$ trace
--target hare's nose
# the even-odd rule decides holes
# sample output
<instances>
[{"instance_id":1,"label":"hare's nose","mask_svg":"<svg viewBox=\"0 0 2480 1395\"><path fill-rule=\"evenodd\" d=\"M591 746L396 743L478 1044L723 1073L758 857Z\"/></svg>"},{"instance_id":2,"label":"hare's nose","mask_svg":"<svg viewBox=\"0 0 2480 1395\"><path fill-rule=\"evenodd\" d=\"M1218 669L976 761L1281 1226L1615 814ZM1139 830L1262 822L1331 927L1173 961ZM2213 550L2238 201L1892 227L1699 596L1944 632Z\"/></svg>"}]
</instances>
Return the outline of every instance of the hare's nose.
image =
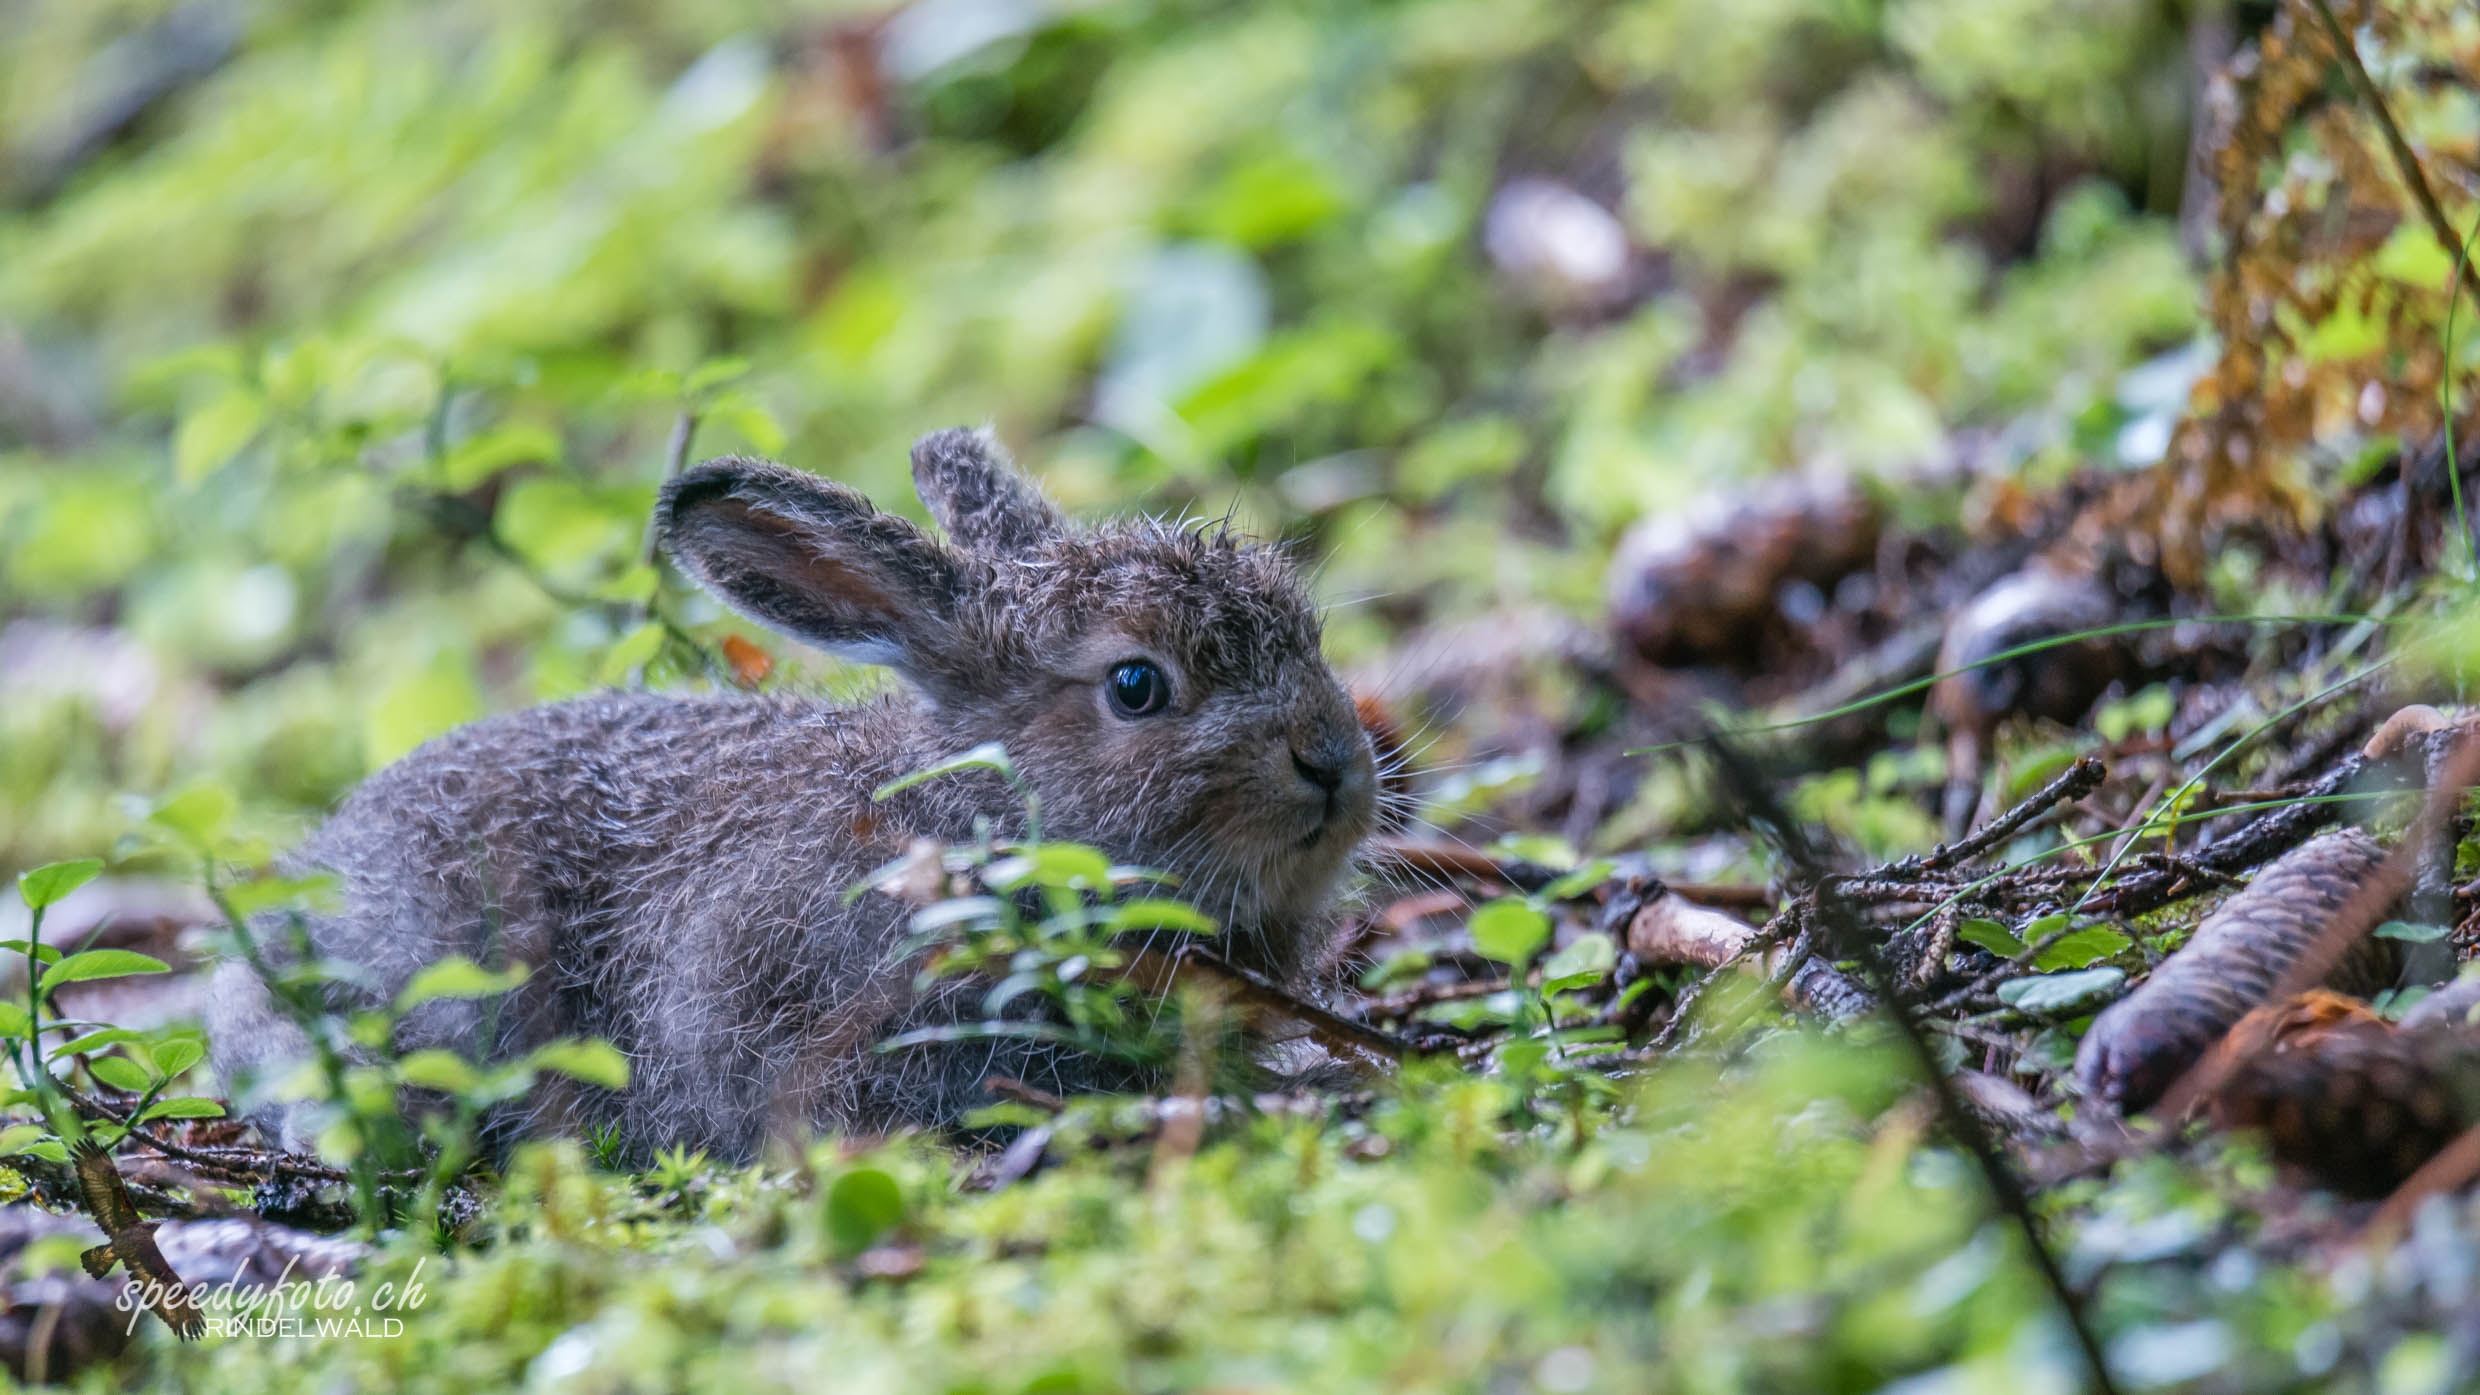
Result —
<instances>
[{"instance_id":1,"label":"hare's nose","mask_svg":"<svg viewBox=\"0 0 2480 1395\"><path fill-rule=\"evenodd\" d=\"M1321 751L1307 756L1295 748L1292 752L1292 761L1295 769L1301 777L1317 787L1321 792L1331 797L1344 780L1349 766L1333 752Z\"/></svg>"}]
</instances>

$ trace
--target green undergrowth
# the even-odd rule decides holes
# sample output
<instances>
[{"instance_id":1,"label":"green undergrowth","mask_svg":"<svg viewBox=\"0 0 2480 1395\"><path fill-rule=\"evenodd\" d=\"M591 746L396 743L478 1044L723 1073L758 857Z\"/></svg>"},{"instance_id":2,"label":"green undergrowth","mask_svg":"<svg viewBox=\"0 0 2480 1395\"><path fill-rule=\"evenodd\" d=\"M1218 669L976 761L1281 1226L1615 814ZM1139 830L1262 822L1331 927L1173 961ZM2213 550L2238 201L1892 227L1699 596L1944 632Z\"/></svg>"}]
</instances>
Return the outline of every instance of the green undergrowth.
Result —
<instances>
[{"instance_id":1,"label":"green undergrowth","mask_svg":"<svg viewBox=\"0 0 2480 1395\"><path fill-rule=\"evenodd\" d=\"M1730 1066L1667 1066L1586 1124L1527 1127L1509 1086L1441 1069L1416 1071L1356 1118L1254 1113L1216 1127L1192 1155L1123 1131L1130 1111L1092 1104L1059 1127L1056 1165L993 1191L965 1188L978 1161L914 1140L742 1170L675 1168L660 1183L591 1170L573 1145L535 1147L510 1165L481 1246L441 1257L422 1235L399 1241L382 1273L422 1260L429 1297L396 1340L233 1340L194 1350L154 1345L144 1378L153 1389L330 1388L758 1391L1517 1390L1867 1390L1918 1372L1967 1388L2078 1389L2072 1355L2007 1231L1992 1222L1969 1163L1921 1141L1894 1052L1781 1032L1763 1037ZM2102 1308L2130 1374L2159 1385L2176 1353L2244 1350L2260 1388L2298 1375L2296 1351L2322 1315L2302 1279L2270 1275L2226 1290L2124 1270L2105 1283ZM2158 1259L2219 1226L2216 1204L2168 1169L2121 1191L2114 1207ZM2113 1257L2105 1234L2079 1258L2088 1270Z\"/></svg>"}]
</instances>

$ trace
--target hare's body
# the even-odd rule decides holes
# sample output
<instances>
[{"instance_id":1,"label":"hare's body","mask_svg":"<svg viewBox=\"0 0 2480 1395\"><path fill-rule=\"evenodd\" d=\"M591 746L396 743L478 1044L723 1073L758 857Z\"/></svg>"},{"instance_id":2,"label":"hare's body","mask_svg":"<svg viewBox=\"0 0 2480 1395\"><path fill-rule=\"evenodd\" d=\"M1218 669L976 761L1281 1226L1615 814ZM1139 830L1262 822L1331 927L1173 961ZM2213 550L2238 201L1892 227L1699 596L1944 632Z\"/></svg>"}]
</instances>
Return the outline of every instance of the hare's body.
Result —
<instances>
[{"instance_id":1,"label":"hare's body","mask_svg":"<svg viewBox=\"0 0 2480 1395\"><path fill-rule=\"evenodd\" d=\"M401 1023L394 1046L504 1058L565 1036L602 1036L629 1056L633 1081L621 1095L546 1084L500 1124L528 1132L616 1121L633 1152L679 1143L746 1157L770 1128L876 1128L953 1118L995 1073L1074 1087L1097 1069L1057 1053L971 1042L880 1054L870 1048L893 1032L966 1014L982 997L978 984L916 992L913 965L893 961L911 909L890 897L846 893L917 840L963 841L984 818L1004 834L1022 822L1019 800L992 775L946 776L874 802L879 786L986 741L1000 740L1042 798L1047 832L1182 875L1190 899L1225 923L1227 950L1277 977L1293 976L1325 946L1325 895L1371 815L1368 745L1317 652L1315 619L1284 561L1260 549L1148 525L1073 532L976 437L947 432L916 449L916 477L954 542L945 548L832 484L737 460L701 467L666 492L662 522L673 553L712 588L762 620L833 649L894 664L918 689L854 707L794 699L611 694L484 721L442 737L365 783L295 859L337 877L342 907L310 926L317 953L363 966L367 1000L393 995L423 966L449 954L530 966L529 981L500 1000L431 1002ZM227 1075L268 1077L304 1047L247 967L228 964L218 980L210 1032ZM304 1129L280 1111L259 1116L297 1144Z\"/></svg>"},{"instance_id":2,"label":"hare's body","mask_svg":"<svg viewBox=\"0 0 2480 1395\"><path fill-rule=\"evenodd\" d=\"M856 875L899 855L910 837L969 837L974 812L1004 812L1005 790L978 776L930 783L876 806L868 795L885 782L951 753L911 708L894 700L852 709L792 700L687 699L611 694L480 722L437 740L367 782L298 854L300 866L334 873L346 904L316 934L321 954L361 964L392 987L444 954L534 966L529 982L496 1004L442 999L417 1010L401 1025L395 1047L507 1056L567 1035L602 1036L630 1057L636 1085L617 1103L622 1135L641 1151L683 1142L746 1156L764 1124L812 1119L865 1129L949 1115L977 1093L988 1051L942 1048L867 1059L862 1050L916 1012L909 969L885 965L911 908L882 895L843 904ZM246 967L232 964L219 988L214 1036L228 1065L258 1065L249 1042L291 1047L289 1035L254 1019L269 1009ZM536 1092L527 1130L575 1128L609 1110L558 1084Z\"/></svg>"}]
</instances>

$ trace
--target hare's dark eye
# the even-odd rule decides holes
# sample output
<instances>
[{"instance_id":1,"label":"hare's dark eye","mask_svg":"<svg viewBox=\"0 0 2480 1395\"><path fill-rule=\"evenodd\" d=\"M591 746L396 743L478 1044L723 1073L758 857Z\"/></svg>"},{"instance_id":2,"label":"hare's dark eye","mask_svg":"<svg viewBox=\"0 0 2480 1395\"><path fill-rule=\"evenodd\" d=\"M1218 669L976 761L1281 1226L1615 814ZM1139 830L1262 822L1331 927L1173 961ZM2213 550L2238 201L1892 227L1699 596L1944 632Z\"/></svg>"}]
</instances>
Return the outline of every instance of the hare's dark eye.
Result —
<instances>
[{"instance_id":1,"label":"hare's dark eye","mask_svg":"<svg viewBox=\"0 0 2480 1395\"><path fill-rule=\"evenodd\" d=\"M1170 683L1163 671L1152 662L1138 660L1120 664L1112 670L1106 682L1106 689L1112 709L1121 717L1132 718L1153 714L1167 708L1170 698Z\"/></svg>"}]
</instances>

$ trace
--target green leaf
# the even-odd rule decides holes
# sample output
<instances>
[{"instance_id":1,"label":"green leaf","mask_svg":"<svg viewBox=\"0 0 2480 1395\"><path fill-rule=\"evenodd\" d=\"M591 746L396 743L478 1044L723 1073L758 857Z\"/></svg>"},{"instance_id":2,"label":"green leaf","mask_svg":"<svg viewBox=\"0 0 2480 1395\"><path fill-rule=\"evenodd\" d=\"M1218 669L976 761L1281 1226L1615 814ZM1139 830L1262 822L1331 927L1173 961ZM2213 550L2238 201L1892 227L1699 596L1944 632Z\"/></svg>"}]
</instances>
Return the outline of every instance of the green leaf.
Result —
<instances>
[{"instance_id":1,"label":"green leaf","mask_svg":"<svg viewBox=\"0 0 2480 1395\"><path fill-rule=\"evenodd\" d=\"M57 963L62 956L62 951L52 945L35 945L24 939L0 940L0 951L11 952L23 955L30 953L41 962L47 964Z\"/></svg>"},{"instance_id":2,"label":"green leaf","mask_svg":"<svg viewBox=\"0 0 2480 1395\"><path fill-rule=\"evenodd\" d=\"M1213 919L1184 902L1162 898L1134 898L1111 908L1106 920L1107 927L1114 932L1161 929L1198 934L1215 934L1220 929Z\"/></svg>"},{"instance_id":3,"label":"green leaf","mask_svg":"<svg viewBox=\"0 0 2480 1395\"><path fill-rule=\"evenodd\" d=\"M477 999L495 996L510 991L525 981L531 971L524 964L513 964L503 971L487 970L461 955L452 955L434 962L415 974L395 1000L395 1008L400 1014L434 999Z\"/></svg>"},{"instance_id":4,"label":"green leaf","mask_svg":"<svg viewBox=\"0 0 2480 1395\"><path fill-rule=\"evenodd\" d=\"M2071 924L2070 916L2065 911L2057 911L2037 918L2027 924L2022 933L2026 944L2036 943L2067 928Z\"/></svg>"},{"instance_id":5,"label":"green leaf","mask_svg":"<svg viewBox=\"0 0 2480 1395\"><path fill-rule=\"evenodd\" d=\"M1520 899L1502 898L1485 904L1476 910L1471 919L1469 928L1476 951L1485 957L1515 967L1526 964L1549 938L1551 931L1549 917Z\"/></svg>"},{"instance_id":6,"label":"green leaf","mask_svg":"<svg viewBox=\"0 0 2480 1395\"><path fill-rule=\"evenodd\" d=\"M653 500L629 490L599 485L587 477L564 474L528 474L505 485L493 514L493 531L506 545L538 569L556 574L591 570L599 576L624 557L633 562L643 537L644 520Z\"/></svg>"},{"instance_id":7,"label":"green leaf","mask_svg":"<svg viewBox=\"0 0 2480 1395\"><path fill-rule=\"evenodd\" d=\"M770 456L780 455L787 441L787 433L772 412L746 391L737 389L719 394L706 404L705 413L708 418L741 434L759 453Z\"/></svg>"},{"instance_id":8,"label":"green leaf","mask_svg":"<svg viewBox=\"0 0 2480 1395\"><path fill-rule=\"evenodd\" d=\"M257 435L267 416L265 403L253 393L233 388L183 417L176 434L173 447L176 476L183 485L193 484L227 463Z\"/></svg>"},{"instance_id":9,"label":"green leaf","mask_svg":"<svg viewBox=\"0 0 2480 1395\"><path fill-rule=\"evenodd\" d=\"M2017 978L1999 985L1996 991L2001 1002L2028 1013L2047 1015L2059 1015L2098 1001L2125 981L2125 973L2116 967L2103 967L2073 972Z\"/></svg>"},{"instance_id":10,"label":"green leaf","mask_svg":"<svg viewBox=\"0 0 2480 1395\"><path fill-rule=\"evenodd\" d=\"M150 1106L140 1115L138 1122L160 1119L209 1118L223 1117L226 1112L222 1104L212 1099L194 1096L180 1096L161 1099Z\"/></svg>"},{"instance_id":11,"label":"green leaf","mask_svg":"<svg viewBox=\"0 0 2480 1395\"><path fill-rule=\"evenodd\" d=\"M906 1209L896 1180L883 1171L863 1167L839 1177L828 1193L826 1212L827 1227L838 1254L848 1256L866 1249L902 1220Z\"/></svg>"},{"instance_id":12,"label":"green leaf","mask_svg":"<svg viewBox=\"0 0 2480 1395\"><path fill-rule=\"evenodd\" d=\"M681 395L693 397L719 387L750 372L752 365L746 357L730 356L706 361L690 371L682 381L680 388Z\"/></svg>"},{"instance_id":13,"label":"green leaf","mask_svg":"<svg viewBox=\"0 0 2480 1395\"><path fill-rule=\"evenodd\" d=\"M398 1074L405 1084L455 1094L469 1089L479 1080L472 1065L462 1057L450 1051L433 1048L410 1052L398 1062Z\"/></svg>"},{"instance_id":14,"label":"green leaf","mask_svg":"<svg viewBox=\"0 0 2480 1395\"><path fill-rule=\"evenodd\" d=\"M607 653L598 673L598 680L605 685L614 685L626 681L633 672L641 670L660 654L666 637L664 626L657 620L642 624L614 644Z\"/></svg>"},{"instance_id":15,"label":"green leaf","mask_svg":"<svg viewBox=\"0 0 2480 1395\"><path fill-rule=\"evenodd\" d=\"M1606 933L1596 931L1581 935L1551 957L1543 967L1544 979L1542 987L1545 992L1568 990L1597 982L1608 976L1617 966L1618 949L1615 941Z\"/></svg>"},{"instance_id":16,"label":"green leaf","mask_svg":"<svg viewBox=\"0 0 2480 1395\"><path fill-rule=\"evenodd\" d=\"M58 1138L46 1137L16 1150L21 1154L41 1159L56 1164L65 1164L69 1161L66 1147Z\"/></svg>"},{"instance_id":17,"label":"green leaf","mask_svg":"<svg viewBox=\"0 0 2480 1395\"><path fill-rule=\"evenodd\" d=\"M156 1044L152 1051L156 1068L164 1078L176 1077L196 1064L205 1054L204 1042L195 1036L177 1036Z\"/></svg>"},{"instance_id":18,"label":"green leaf","mask_svg":"<svg viewBox=\"0 0 2480 1395\"><path fill-rule=\"evenodd\" d=\"M473 436L451 450L441 464L442 487L457 494L471 489L512 465L530 461L557 463L561 455L561 441L555 432L541 426L520 424L501 427Z\"/></svg>"},{"instance_id":19,"label":"green leaf","mask_svg":"<svg viewBox=\"0 0 2480 1395\"><path fill-rule=\"evenodd\" d=\"M21 897L29 908L39 910L55 904L99 874L103 865L100 859L88 858L50 863L20 874L18 881Z\"/></svg>"},{"instance_id":20,"label":"green leaf","mask_svg":"<svg viewBox=\"0 0 2480 1395\"><path fill-rule=\"evenodd\" d=\"M1957 929L1957 939L1978 946L2004 958L2011 958L2022 953L2026 947L2025 943L2003 924L1987 919L1974 918L1964 920Z\"/></svg>"},{"instance_id":21,"label":"green leaf","mask_svg":"<svg viewBox=\"0 0 2480 1395\"><path fill-rule=\"evenodd\" d=\"M1597 859L1571 871L1551 882L1532 897L1536 902L1544 904L1566 900L1581 895L1610 878L1616 866L1607 859Z\"/></svg>"},{"instance_id":22,"label":"green leaf","mask_svg":"<svg viewBox=\"0 0 2480 1395\"><path fill-rule=\"evenodd\" d=\"M1506 1043L1498 1052L1498 1058L1502 1071L1509 1076L1522 1078L1536 1073L1548 1060L1550 1048L1546 1042L1534 1040L1518 1040Z\"/></svg>"},{"instance_id":23,"label":"green leaf","mask_svg":"<svg viewBox=\"0 0 2480 1395\"><path fill-rule=\"evenodd\" d=\"M176 833L194 848L207 849L221 841L236 810L236 800L230 791L216 785L198 785L164 800L149 814L149 820Z\"/></svg>"},{"instance_id":24,"label":"green leaf","mask_svg":"<svg viewBox=\"0 0 2480 1395\"><path fill-rule=\"evenodd\" d=\"M2454 273L2456 257L2439 243L2430 227L2423 220L2407 218L2397 224L2392 233L2367 260L2367 266L2374 274L2425 290L2435 290L2446 286Z\"/></svg>"},{"instance_id":25,"label":"green leaf","mask_svg":"<svg viewBox=\"0 0 2480 1395\"><path fill-rule=\"evenodd\" d=\"M1096 849L1073 843L1045 843L1024 848L1014 856L992 863L984 875L992 888L1008 892L1025 885L1078 890L1098 890L1110 885L1110 862Z\"/></svg>"},{"instance_id":26,"label":"green leaf","mask_svg":"<svg viewBox=\"0 0 2480 1395\"><path fill-rule=\"evenodd\" d=\"M1526 861L1548 868L1577 868L1581 858L1573 844L1553 834L1517 832L1498 837L1486 849L1490 856Z\"/></svg>"},{"instance_id":27,"label":"green leaf","mask_svg":"<svg viewBox=\"0 0 2480 1395\"><path fill-rule=\"evenodd\" d=\"M2066 934L2034 958L2033 966L2043 972L2070 969L2081 969L2126 950L2131 942L2127 936L2102 926L2089 926Z\"/></svg>"},{"instance_id":28,"label":"green leaf","mask_svg":"<svg viewBox=\"0 0 2480 1395\"><path fill-rule=\"evenodd\" d=\"M39 992L48 995L61 984L136 975L169 972L166 962L144 954L118 948L86 951L68 956L46 970L39 983Z\"/></svg>"},{"instance_id":29,"label":"green leaf","mask_svg":"<svg viewBox=\"0 0 2480 1395\"><path fill-rule=\"evenodd\" d=\"M27 1035L31 1024L25 1006L12 1000L0 1000L0 1038L21 1039Z\"/></svg>"},{"instance_id":30,"label":"green leaf","mask_svg":"<svg viewBox=\"0 0 2480 1395\"><path fill-rule=\"evenodd\" d=\"M143 1093L157 1079L136 1062L121 1056L103 1056L87 1061L87 1069L95 1078L116 1089L132 1093Z\"/></svg>"},{"instance_id":31,"label":"green leaf","mask_svg":"<svg viewBox=\"0 0 2480 1395\"><path fill-rule=\"evenodd\" d=\"M1002 744L998 742L989 742L900 777L877 788L872 795L873 800L882 800L935 778L967 770L980 769L996 772L1014 784L1019 777Z\"/></svg>"},{"instance_id":32,"label":"green leaf","mask_svg":"<svg viewBox=\"0 0 2480 1395\"><path fill-rule=\"evenodd\" d=\"M626 1056L607 1042L599 1039L569 1039L549 1043L533 1051L527 1059L533 1066L568 1076L587 1084L613 1090L626 1089L630 1076L630 1067Z\"/></svg>"},{"instance_id":33,"label":"green leaf","mask_svg":"<svg viewBox=\"0 0 2480 1395\"><path fill-rule=\"evenodd\" d=\"M2412 943L2430 943L2445 939L2452 933L2452 926L2392 921L2387 921L2372 932L2375 937L2391 939Z\"/></svg>"},{"instance_id":34,"label":"green leaf","mask_svg":"<svg viewBox=\"0 0 2480 1395\"><path fill-rule=\"evenodd\" d=\"M639 565L632 565L597 587L594 593L598 599L642 605L649 605L659 588L659 575L654 567Z\"/></svg>"},{"instance_id":35,"label":"green leaf","mask_svg":"<svg viewBox=\"0 0 2480 1395\"><path fill-rule=\"evenodd\" d=\"M132 1029L120 1028L108 1028L79 1036L52 1049L48 1054L54 1060L82 1054L110 1045L141 1040L143 1034Z\"/></svg>"},{"instance_id":36,"label":"green leaf","mask_svg":"<svg viewBox=\"0 0 2480 1395\"><path fill-rule=\"evenodd\" d=\"M1412 981L1426 972L1434 961L1434 955L1427 949L1410 949L1393 953L1379 959L1360 975L1359 984L1362 989L1374 991Z\"/></svg>"},{"instance_id":37,"label":"green leaf","mask_svg":"<svg viewBox=\"0 0 2480 1395\"><path fill-rule=\"evenodd\" d=\"M16 1155L25 1152L29 1145L46 1136L46 1130L40 1125L32 1123L17 1123L0 1130L0 1156Z\"/></svg>"},{"instance_id":38,"label":"green leaf","mask_svg":"<svg viewBox=\"0 0 2480 1395\"><path fill-rule=\"evenodd\" d=\"M226 887L225 900L236 914L246 919L275 908L299 909L306 912L333 910L340 904L337 880L331 873L320 873L297 878L266 876L236 882Z\"/></svg>"}]
</instances>

